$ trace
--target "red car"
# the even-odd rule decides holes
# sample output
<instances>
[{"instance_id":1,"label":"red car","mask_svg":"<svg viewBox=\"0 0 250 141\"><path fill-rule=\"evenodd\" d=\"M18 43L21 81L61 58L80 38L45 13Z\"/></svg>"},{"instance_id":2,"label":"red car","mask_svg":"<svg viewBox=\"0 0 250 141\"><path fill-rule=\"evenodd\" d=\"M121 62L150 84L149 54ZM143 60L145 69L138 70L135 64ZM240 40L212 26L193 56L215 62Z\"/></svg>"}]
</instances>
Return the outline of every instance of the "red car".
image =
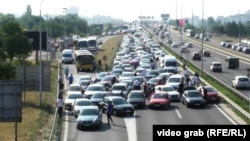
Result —
<instances>
[{"instance_id":1,"label":"red car","mask_svg":"<svg viewBox=\"0 0 250 141\"><path fill-rule=\"evenodd\" d=\"M149 84L153 84L154 86L161 85L165 85L165 83L161 78L157 77L153 78L151 78L146 82Z\"/></svg>"},{"instance_id":2,"label":"red car","mask_svg":"<svg viewBox=\"0 0 250 141\"><path fill-rule=\"evenodd\" d=\"M202 53L204 57L210 57L211 55L210 51L204 50L203 49L203 53Z\"/></svg>"},{"instance_id":3,"label":"red car","mask_svg":"<svg viewBox=\"0 0 250 141\"><path fill-rule=\"evenodd\" d=\"M219 94L217 90L211 86L205 86L203 87L207 89L207 102L214 103L212 102L216 103L219 103L220 102L220 98ZM203 97L204 95L203 91L202 86L197 88L201 93Z\"/></svg>"},{"instance_id":4,"label":"red car","mask_svg":"<svg viewBox=\"0 0 250 141\"><path fill-rule=\"evenodd\" d=\"M130 61L130 65L134 65L132 66L137 65L138 67L140 60L140 58L135 58Z\"/></svg>"},{"instance_id":5,"label":"red car","mask_svg":"<svg viewBox=\"0 0 250 141\"><path fill-rule=\"evenodd\" d=\"M159 109L168 109L170 106L170 99L168 98L168 94L166 92L162 91L156 91L151 97L149 103L149 105L148 105L150 109L154 109L152 108Z\"/></svg>"}]
</instances>

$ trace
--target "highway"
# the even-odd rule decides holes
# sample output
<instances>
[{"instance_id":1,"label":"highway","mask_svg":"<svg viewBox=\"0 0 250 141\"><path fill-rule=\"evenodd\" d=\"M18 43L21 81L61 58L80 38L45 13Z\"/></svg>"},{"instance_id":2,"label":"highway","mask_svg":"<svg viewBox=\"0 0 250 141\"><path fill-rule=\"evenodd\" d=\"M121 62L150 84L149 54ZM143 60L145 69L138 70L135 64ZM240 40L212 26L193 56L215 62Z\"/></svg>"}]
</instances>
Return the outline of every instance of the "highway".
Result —
<instances>
[{"instance_id":1,"label":"highway","mask_svg":"<svg viewBox=\"0 0 250 141\"><path fill-rule=\"evenodd\" d=\"M229 86L232 86L232 79L233 79L235 75L247 75L247 70L250 66L250 55L245 54L225 48L220 47L218 43L218 41L210 41L208 42L204 41L203 44L203 48L204 50L208 50L210 51L212 56L210 57L203 57L203 71L205 71L209 74L214 76ZM193 48L189 48L190 52L189 54L185 54L185 53L182 54L183 58L187 59L193 63L201 69L202 67L202 61L195 61L191 60L192 54L194 52L199 52L201 49L201 39L187 38L184 33L182 36L184 42L185 41L189 40L188 41L193 43ZM231 54L231 56L242 57L245 61L242 59L240 59L240 68L238 69L229 69L225 67L225 62L226 56L230 56L227 54ZM224 67L223 66L223 71L222 73L212 72L209 70L211 62L215 62L213 61L220 62L221 62ZM171 30L170 34L173 41L179 43L180 41L181 36L179 32ZM237 90L241 93L248 97L250 97L250 90ZM173 48L171 47L172 50L181 55L180 52L180 47L178 48ZM167 44L167 40L165 39L162 41L166 44ZM210 45L207 44L209 43Z\"/></svg>"},{"instance_id":2,"label":"highway","mask_svg":"<svg viewBox=\"0 0 250 141\"><path fill-rule=\"evenodd\" d=\"M192 125L205 124L215 124L219 125L223 124L228 125L239 124L230 116L229 116L220 108L221 104L217 105L212 104L208 105L204 109L196 108L188 108L179 102L172 102L170 108L166 110L152 110L147 108L138 110L136 110L134 116L130 117L113 117L114 123L109 126L107 125L107 121L106 114L103 114L103 124L100 130L85 130L81 131L76 129L76 120L73 115L69 112L65 110L64 120L62 130L62 141L80 141L84 140L95 141L101 141L105 140L112 141L152 141L152 125L157 124L166 125L170 124L181 125L188 124ZM82 74L89 75L93 78L95 77L96 73L88 72L81 72L77 74L74 63L71 65L67 65L73 75L75 80ZM66 88L67 90L68 85L67 83ZM63 69L65 66L63 64Z\"/></svg>"}]
</instances>

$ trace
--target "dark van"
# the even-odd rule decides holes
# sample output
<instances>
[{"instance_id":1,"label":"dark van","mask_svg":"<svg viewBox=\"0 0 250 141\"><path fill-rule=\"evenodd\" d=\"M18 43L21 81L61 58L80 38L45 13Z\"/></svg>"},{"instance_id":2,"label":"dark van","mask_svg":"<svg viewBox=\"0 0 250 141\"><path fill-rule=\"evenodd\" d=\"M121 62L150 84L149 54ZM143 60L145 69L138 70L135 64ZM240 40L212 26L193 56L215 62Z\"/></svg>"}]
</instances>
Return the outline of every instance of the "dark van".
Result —
<instances>
[{"instance_id":1,"label":"dark van","mask_svg":"<svg viewBox=\"0 0 250 141\"><path fill-rule=\"evenodd\" d=\"M224 60L226 61L226 65L225 66L229 69L235 69L239 68L239 58L235 57L228 57Z\"/></svg>"}]
</instances>

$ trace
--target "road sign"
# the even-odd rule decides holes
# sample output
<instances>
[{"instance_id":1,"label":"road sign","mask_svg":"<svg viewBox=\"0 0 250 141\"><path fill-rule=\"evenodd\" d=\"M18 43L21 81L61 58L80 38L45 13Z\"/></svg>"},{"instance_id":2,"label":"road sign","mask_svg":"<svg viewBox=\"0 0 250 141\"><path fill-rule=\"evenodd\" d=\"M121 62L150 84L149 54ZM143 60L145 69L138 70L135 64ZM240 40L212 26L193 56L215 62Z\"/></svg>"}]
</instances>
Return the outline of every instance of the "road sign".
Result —
<instances>
[{"instance_id":1,"label":"road sign","mask_svg":"<svg viewBox=\"0 0 250 141\"><path fill-rule=\"evenodd\" d=\"M107 56L104 55L102 58L104 62L105 61L107 60Z\"/></svg>"}]
</instances>

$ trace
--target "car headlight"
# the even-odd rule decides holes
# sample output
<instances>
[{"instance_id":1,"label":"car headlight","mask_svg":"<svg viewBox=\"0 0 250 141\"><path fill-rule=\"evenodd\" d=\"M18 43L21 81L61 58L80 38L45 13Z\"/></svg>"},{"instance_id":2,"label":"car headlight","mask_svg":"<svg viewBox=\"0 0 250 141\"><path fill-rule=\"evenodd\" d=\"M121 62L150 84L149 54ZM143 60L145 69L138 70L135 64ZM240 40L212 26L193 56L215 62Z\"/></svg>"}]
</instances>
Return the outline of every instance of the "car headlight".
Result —
<instances>
[{"instance_id":1,"label":"car headlight","mask_svg":"<svg viewBox=\"0 0 250 141\"><path fill-rule=\"evenodd\" d=\"M187 102L193 102L189 99L186 99Z\"/></svg>"},{"instance_id":2,"label":"car headlight","mask_svg":"<svg viewBox=\"0 0 250 141\"><path fill-rule=\"evenodd\" d=\"M93 119L94 124L95 123L98 123L100 121L99 117L97 117Z\"/></svg>"}]
</instances>

